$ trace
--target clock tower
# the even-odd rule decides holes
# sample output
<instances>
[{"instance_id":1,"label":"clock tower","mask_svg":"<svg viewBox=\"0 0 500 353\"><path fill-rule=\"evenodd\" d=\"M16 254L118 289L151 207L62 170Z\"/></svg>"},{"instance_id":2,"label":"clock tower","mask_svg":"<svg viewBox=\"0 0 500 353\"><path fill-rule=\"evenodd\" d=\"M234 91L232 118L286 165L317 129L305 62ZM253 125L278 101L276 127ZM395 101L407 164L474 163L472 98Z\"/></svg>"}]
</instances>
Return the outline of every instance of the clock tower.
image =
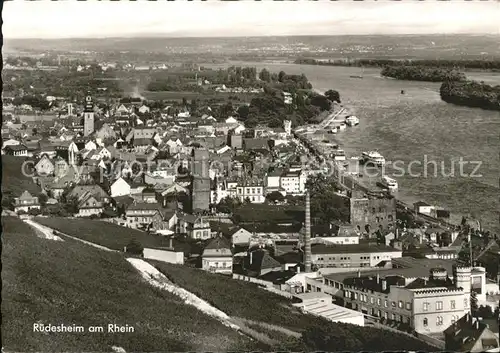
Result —
<instances>
[{"instance_id":1,"label":"clock tower","mask_svg":"<svg viewBox=\"0 0 500 353\"><path fill-rule=\"evenodd\" d=\"M84 136L88 136L94 132L94 109L93 111L94 105L92 99L92 98L89 93L87 96L85 100L85 104L83 116L84 124Z\"/></svg>"}]
</instances>

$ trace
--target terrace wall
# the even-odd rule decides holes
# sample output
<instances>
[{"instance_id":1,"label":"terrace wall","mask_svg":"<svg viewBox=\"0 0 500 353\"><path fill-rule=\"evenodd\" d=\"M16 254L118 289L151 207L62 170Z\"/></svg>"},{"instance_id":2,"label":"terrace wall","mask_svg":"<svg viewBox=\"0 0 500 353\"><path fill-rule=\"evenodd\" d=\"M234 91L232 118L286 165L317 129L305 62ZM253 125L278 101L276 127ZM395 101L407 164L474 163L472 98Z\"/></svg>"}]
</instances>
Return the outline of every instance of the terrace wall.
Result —
<instances>
[{"instance_id":1,"label":"terrace wall","mask_svg":"<svg viewBox=\"0 0 500 353\"><path fill-rule=\"evenodd\" d=\"M184 265L184 252L176 252L169 250L165 250L149 248L144 248L143 254L145 259L149 259L156 260L164 262Z\"/></svg>"}]
</instances>

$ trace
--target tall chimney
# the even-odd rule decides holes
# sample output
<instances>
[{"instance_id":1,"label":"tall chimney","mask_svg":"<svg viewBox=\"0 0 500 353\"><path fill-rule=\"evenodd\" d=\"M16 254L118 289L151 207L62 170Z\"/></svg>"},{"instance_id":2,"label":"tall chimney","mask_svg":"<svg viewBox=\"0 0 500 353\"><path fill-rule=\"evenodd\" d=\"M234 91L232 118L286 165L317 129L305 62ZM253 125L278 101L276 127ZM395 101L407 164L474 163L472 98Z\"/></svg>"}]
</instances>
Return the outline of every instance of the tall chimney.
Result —
<instances>
[{"instance_id":1,"label":"tall chimney","mask_svg":"<svg viewBox=\"0 0 500 353\"><path fill-rule=\"evenodd\" d=\"M169 248L172 249L173 249L173 241L172 236L170 236L169 241Z\"/></svg>"},{"instance_id":2,"label":"tall chimney","mask_svg":"<svg viewBox=\"0 0 500 353\"><path fill-rule=\"evenodd\" d=\"M306 193L306 203L305 226L305 236L304 240L305 248L304 254L305 262L305 272L307 273L311 272L311 235L310 212L310 195L308 190Z\"/></svg>"}]
</instances>

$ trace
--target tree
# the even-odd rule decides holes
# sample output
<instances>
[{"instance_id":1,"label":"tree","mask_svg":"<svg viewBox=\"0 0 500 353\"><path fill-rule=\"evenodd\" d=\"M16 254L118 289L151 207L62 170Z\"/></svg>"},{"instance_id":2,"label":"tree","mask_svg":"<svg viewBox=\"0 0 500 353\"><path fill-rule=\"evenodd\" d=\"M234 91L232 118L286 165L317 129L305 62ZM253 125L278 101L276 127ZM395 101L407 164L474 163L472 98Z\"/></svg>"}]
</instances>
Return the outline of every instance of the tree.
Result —
<instances>
[{"instance_id":1,"label":"tree","mask_svg":"<svg viewBox=\"0 0 500 353\"><path fill-rule=\"evenodd\" d=\"M38 197L37 195L39 201L42 206L45 206L48 200L48 195L43 192L39 194L38 193Z\"/></svg>"},{"instance_id":2,"label":"tree","mask_svg":"<svg viewBox=\"0 0 500 353\"><path fill-rule=\"evenodd\" d=\"M315 94L310 99L310 103L315 106L319 107L320 109L324 111L332 109L331 108L331 103L329 99L323 95Z\"/></svg>"},{"instance_id":3,"label":"tree","mask_svg":"<svg viewBox=\"0 0 500 353\"><path fill-rule=\"evenodd\" d=\"M286 76L287 76L285 72L284 71L280 71L278 75L278 80L279 82L283 82Z\"/></svg>"},{"instance_id":4,"label":"tree","mask_svg":"<svg viewBox=\"0 0 500 353\"><path fill-rule=\"evenodd\" d=\"M281 127L283 125L282 121L278 118L272 118L268 123L268 127L273 128Z\"/></svg>"},{"instance_id":5,"label":"tree","mask_svg":"<svg viewBox=\"0 0 500 353\"><path fill-rule=\"evenodd\" d=\"M35 208L31 208L30 210L29 208L28 214L32 216L37 216L41 214L41 211L39 209Z\"/></svg>"},{"instance_id":6,"label":"tree","mask_svg":"<svg viewBox=\"0 0 500 353\"><path fill-rule=\"evenodd\" d=\"M327 91L326 90L325 95L330 101L335 102L341 103L340 98L339 92L331 89Z\"/></svg>"},{"instance_id":7,"label":"tree","mask_svg":"<svg viewBox=\"0 0 500 353\"><path fill-rule=\"evenodd\" d=\"M126 248L126 252L134 255L143 256L143 251L144 249L140 242L134 239L127 244Z\"/></svg>"},{"instance_id":8,"label":"tree","mask_svg":"<svg viewBox=\"0 0 500 353\"><path fill-rule=\"evenodd\" d=\"M217 211L221 213L230 214L234 212L235 208L241 206L242 203L239 199L231 197L227 197L223 199L216 206Z\"/></svg>"},{"instance_id":9,"label":"tree","mask_svg":"<svg viewBox=\"0 0 500 353\"><path fill-rule=\"evenodd\" d=\"M274 191L270 193L266 196L266 199L271 202L280 202L284 201L285 197L279 192L278 191Z\"/></svg>"},{"instance_id":10,"label":"tree","mask_svg":"<svg viewBox=\"0 0 500 353\"><path fill-rule=\"evenodd\" d=\"M271 76L270 72L266 69L264 67L259 74L259 79L266 82L270 82L271 80Z\"/></svg>"},{"instance_id":11,"label":"tree","mask_svg":"<svg viewBox=\"0 0 500 353\"><path fill-rule=\"evenodd\" d=\"M237 112L241 120L246 120L249 114L250 110L249 106L247 105L241 105L237 110Z\"/></svg>"},{"instance_id":12,"label":"tree","mask_svg":"<svg viewBox=\"0 0 500 353\"><path fill-rule=\"evenodd\" d=\"M471 312L473 315L477 314L478 310L478 303L477 294L475 291L471 290L470 298L470 302Z\"/></svg>"}]
</instances>

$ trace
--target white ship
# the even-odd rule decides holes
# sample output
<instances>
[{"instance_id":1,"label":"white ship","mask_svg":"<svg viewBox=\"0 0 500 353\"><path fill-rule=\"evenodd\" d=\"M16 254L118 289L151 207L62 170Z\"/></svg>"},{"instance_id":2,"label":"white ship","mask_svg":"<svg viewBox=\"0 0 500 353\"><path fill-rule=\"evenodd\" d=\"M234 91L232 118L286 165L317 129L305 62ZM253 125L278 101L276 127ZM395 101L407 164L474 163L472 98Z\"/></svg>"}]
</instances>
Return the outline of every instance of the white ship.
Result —
<instances>
[{"instance_id":1,"label":"white ship","mask_svg":"<svg viewBox=\"0 0 500 353\"><path fill-rule=\"evenodd\" d=\"M342 131L346 130L346 126L347 127L345 123L340 123L339 127L337 128L341 131Z\"/></svg>"},{"instance_id":2,"label":"white ship","mask_svg":"<svg viewBox=\"0 0 500 353\"><path fill-rule=\"evenodd\" d=\"M355 116L351 115L353 116L350 116L345 119L345 123L349 126L355 126L359 124L359 119Z\"/></svg>"},{"instance_id":3,"label":"white ship","mask_svg":"<svg viewBox=\"0 0 500 353\"><path fill-rule=\"evenodd\" d=\"M383 176L381 182L382 186L390 190L391 191L397 191L398 187L398 184L396 180L388 177L387 176Z\"/></svg>"},{"instance_id":4,"label":"white ship","mask_svg":"<svg viewBox=\"0 0 500 353\"><path fill-rule=\"evenodd\" d=\"M375 151L370 151L368 152L363 152L362 154L362 158L364 162L364 163L368 163L373 164L377 166L384 166L386 161L385 160L385 159L379 152Z\"/></svg>"}]
</instances>

